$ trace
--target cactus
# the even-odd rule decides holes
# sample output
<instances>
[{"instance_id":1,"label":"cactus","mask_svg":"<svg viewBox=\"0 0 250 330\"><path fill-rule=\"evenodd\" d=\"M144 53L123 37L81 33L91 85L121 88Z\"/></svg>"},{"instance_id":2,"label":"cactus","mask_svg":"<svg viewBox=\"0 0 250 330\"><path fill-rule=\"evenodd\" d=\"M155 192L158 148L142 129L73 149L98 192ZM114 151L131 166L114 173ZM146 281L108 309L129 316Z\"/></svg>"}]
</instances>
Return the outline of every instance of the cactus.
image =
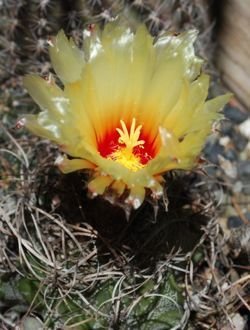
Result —
<instances>
[{"instance_id":1,"label":"cactus","mask_svg":"<svg viewBox=\"0 0 250 330\"><path fill-rule=\"evenodd\" d=\"M36 314L43 328L56 329L60 328L67 329L73 328L78 330L108 328L131 329L141 329L145 330L154 329L171 329L178 324L184 312L182 306L181 290L177 287L172 274L166 275L159 285L156 279L145 279L147 278L139 275L131 286L131 279L122 275L114 278L100 281L97 282L94 289L90 290L86 289L83 285L78 288L74 288L62 299L62 288L56 284L52 287L42 286L37 280L30 278L22 278L9 273L8 278L3 276L0 279L0 295L1 299L0 310L3 315L0 322L1 329L5 327L9 314L15 315L21 325L26 324L28 317L20 318L21 314L27 312L28 308L32 309L33 315Z\"/></svg>"},{"instance_id":2,"label":"cactus","mask_svg":"<svg viewBox=\"0 0 250 330\"><path fill-rule=\"evenodd\" d=\"M209 2L205 0L201 2L177 0L158 1L142 1L144 0L124 1L120 0L116 1L92 0L61 1L49 0L13 1L9 0L0 4L1 20L1 46L0 67L4 73L1 79L2 81L17 74L22 76L24 73L38 71L45 74L49 71L50 67L47 61L47 41L50 36L56 34L60 29L64 29L67 34L74 36L75 39L81 39L81 31L86 24L101 21L107 21L118 14L131 20L136 19L142 21L147 24L153 34L158 34L161 30L166 29L178 32L194 27L198 29L200 33L200 41L199 45L201 53L209 49L211 30L211 24L208 13L209 11Z\"/></svg>"},{"instance_id":3,"label":"cactus","mask_svg":"<svg viewBox=\"0 0 250 330\"><path fill-rule=\"evenodd\" d=\"M60 180L58 173L53 169L53 177L48 172L47 164L54 156L46 158L48 153L58 153L46 143L40 143L32 138L32 147L30 138L23 132L12 132L16 139L15 148L17 155L9 154L0 159L0 175L16 177L16 181L6 180L0 188L5 190L3 194L8 197L8 203L4 200L0 202L0 210L8 214L7 218L0 216L1 228L7 232L3 240L1 235L0 267L2 272L10 268L11 272L18 270L12 277L2 277L0 283L0 312L5 314L1 320L0 329L9 326L6 309L21 315L30 312L40 316L44 325L52 329L78 324L75 329L86 329L115 327L123 329L135 329L139 325L139 329L170 328L178 323L183 314L180 292L171 274L166 271L157 272L146 267L140 275L140 268L134 272L133 267L129 260L134 256L126 244L119 258L127 258L127 263L123 270L115 259L116 251L111 248L112 272L109 263L101 262L107 256L98 251L98 236L95 230L90 226L67 224L68 219L60 220L44 210L34 208L32 196L37 195L36 203L44 209L53 209L57 202L55 196L49 199L44 191L50 189L50 184ZM34 111L34 104L23 89L22 77L28 73L38 73L45 76L52 70L48 57L48 46L47 41L61 29L81 46L83 27L90 23L105 22L117 15L135 25L139 22L144 22L155 36L165 29L178 32L195 27L200 31L197 44L198 51L204 57L211 58L211 24L207 9L209 1L175 0L116 0L34 0L24 1L7 0L0 3L0 82L3 88L0 92L0 119L6 127L12 129L18 117L25 113ZM39 155L39 162L31 164L29 169L23 157L24 152L28 153L28 158L32 160L34 154ZM14 149L12 145L1 130L0 139L6 149ZM9 293L14 293L16 309L12 307L13 301ZM82 205L74 201L75 210L82 209ZM145 229L138 225L138 236ZM68 214L74 214L74 210L69 207ZM83 195L81 191L76 194L77 199ZM94 207L87 215L91 218ZM85 183L82 177L78 181ZM137 242L136 234L132 237ZM78 240L77 235L84 238ZM124 272L128 272L124 278Z\"/></svg>"}]
</instances>

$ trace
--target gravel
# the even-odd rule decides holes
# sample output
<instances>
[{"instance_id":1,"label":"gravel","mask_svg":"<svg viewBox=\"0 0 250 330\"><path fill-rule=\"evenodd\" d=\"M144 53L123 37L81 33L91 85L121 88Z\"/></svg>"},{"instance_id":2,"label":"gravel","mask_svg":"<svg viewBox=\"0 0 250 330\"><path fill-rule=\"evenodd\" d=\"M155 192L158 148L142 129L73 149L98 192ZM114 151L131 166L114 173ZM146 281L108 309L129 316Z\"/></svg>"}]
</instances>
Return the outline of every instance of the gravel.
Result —
<instances>
[{"instance_id":1,"label":"gravel","mask_svg":"<svg viewBox=\"0 0 250 330\"><path fill-rule=\"evenodd\" d=\"M234 145L237 150L237 151L242 152L246 147L248 143L248 139L241 134L242 133L235 131L237 130L233 130L231 134L232 141Z\"/></svg>"},{"instance_id":2,"label":"gravel","mask_svg":"<svg viewBox=\"0 0 250 330\"><path fill-rule=\"evenodd\" d=\"M244 180L249 180L249 185L250 183L250 160L242 160L244 161L239 161L238 166L238 173L240 177ZM244 183L246 183L245 181Z\"/></svg>"},{"instance_id":3,"label":"gravel","mask_svg":"<svg viewBox=\"0 0 250 330\"><path fill-rule=\"evenodd\" d=\"M229 119L236 124L240 124L246 120L249 116L248 113L244 112L240 110L236 107L228 105L224 108L224 113L225 117Z\"/></svg>"}]
</instances>

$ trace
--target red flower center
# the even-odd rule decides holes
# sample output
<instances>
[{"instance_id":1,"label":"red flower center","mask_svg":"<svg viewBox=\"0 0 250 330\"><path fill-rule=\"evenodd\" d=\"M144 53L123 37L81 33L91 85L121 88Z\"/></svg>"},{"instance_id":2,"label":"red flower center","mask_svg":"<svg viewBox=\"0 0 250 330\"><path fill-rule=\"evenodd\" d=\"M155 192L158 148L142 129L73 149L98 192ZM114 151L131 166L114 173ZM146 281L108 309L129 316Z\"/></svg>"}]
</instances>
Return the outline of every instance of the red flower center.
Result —
<instances>
[{"instance_id":1,"label":"red flower center","mask_svg":"<svg viewBox=\"0 0 250 330\"><path fill-rule=\"evenodd\" d=\"M122 120L120 122L122 128L114 128L111 132L107 132L103 139L98 143L98 149L101 155L106 158L113 160L123 165L133 171L136 171L144 167L149 161L155 157L156 153L155 138L153 138L143 130L142 125L136 126L136 120L133 118L132 122L129 128L127 124Z\"/></svg>"}]
</instances>

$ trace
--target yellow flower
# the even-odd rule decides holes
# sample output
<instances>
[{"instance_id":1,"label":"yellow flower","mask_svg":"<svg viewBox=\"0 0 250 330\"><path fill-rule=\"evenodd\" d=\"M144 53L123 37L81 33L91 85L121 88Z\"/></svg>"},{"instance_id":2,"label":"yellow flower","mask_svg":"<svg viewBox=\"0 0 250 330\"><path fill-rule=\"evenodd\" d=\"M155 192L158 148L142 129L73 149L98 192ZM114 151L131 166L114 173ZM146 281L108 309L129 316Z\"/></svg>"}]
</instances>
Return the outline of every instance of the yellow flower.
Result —
<instances>
[{"instance_id":1,"label":"yellow flower","mask_svg":"<svg viewBox=\"0 0 250 330\"><path fill-rule=\"evenodd\" d=\"M57 161L62 172L66 173L82 169L89 169L91 174L88 188L94 195L102 195L108 192L117 197L127 195L125 202L135 208L139 207L144 200L146 191L150 192L154 198L159 198L163 191L163 174L173 169L192 169L196 164L197 158L204 144L205 139L210 132L212 123L218 118L218 112L229 99L229 95L225 95L206 101L210 77L200 71L202 62L194 53L193 44L196 37L196 31L189 31L176 36L166 33L155 39L149 33L144 25L139 26L134 33L129 27L112 22L107 24L102 31L97 26L84 31L84 49L77 48L72 40L68 40L62 31L51 42L49 50L54 70L64 86L60 88L51 77L46 80L30 74L24 78L25 86L42 111L37 115L25 115L26 126L34 133L57 143L70 159L65 156Z\"/></svg>"}]
</instances>

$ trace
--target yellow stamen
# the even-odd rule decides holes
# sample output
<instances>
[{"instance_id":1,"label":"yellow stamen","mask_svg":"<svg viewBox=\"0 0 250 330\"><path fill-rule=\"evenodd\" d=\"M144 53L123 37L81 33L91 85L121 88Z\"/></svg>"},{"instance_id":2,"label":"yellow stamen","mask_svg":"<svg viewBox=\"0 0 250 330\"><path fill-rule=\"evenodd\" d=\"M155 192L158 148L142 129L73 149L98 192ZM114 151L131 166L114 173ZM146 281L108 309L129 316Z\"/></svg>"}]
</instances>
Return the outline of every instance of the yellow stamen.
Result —
<instances>
[{"instance_id":1,"label":"yellow stamen","mask_svg":"<svg viewBox=\"0 0 250 330\"><path fill-rule=\"evenodd\" d=\"M134 147L141 145L142 145L146 142L142 140L138 140L141 131L142 125L140 125L135 129L136 120L133 117L129 134L126 125L123 120L120 120L121 126L122 126L122 130L118 128L116 128L116 129L120 136L118 140L119 143L121 144L125 144L127 149L131 150L132 151Z\"/></svg>"},{"instance_id":2,"label":"yellow stamen","mask_svg":"<svg viewBox=\"0 0 250 330\"><path fill-rule=\"evenodd\" d=\"M116 129L120 136L118 142L125 145L125 147L120 147L109 156L109 158L120 163L129 169L135 172L144 167L141 163L140 158L133 153L133 149L137 146L141 146L143 149L144 140L139 140L140 133L141 131L142 125L136 126L136 121L133 117L131 126L129 132L123 120L120 120L121 125L122 129L116 127Z\"/></svg>"}]
</instances>

